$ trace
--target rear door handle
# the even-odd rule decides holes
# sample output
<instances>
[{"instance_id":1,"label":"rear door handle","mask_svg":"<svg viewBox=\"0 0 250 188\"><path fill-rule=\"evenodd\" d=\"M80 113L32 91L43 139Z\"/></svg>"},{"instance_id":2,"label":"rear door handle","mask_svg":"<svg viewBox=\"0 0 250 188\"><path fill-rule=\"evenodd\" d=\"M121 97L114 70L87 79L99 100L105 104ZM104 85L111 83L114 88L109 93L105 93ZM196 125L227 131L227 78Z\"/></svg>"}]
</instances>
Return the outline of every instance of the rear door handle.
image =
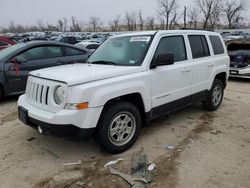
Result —
<instances>
[{"instance_id":1,"label":"rear door handle","mask_svg":"<svg viewBox=\"0 0 250 188\"><path fill-rule=\"evenodd\" d=\"M214 63L210 63L206 66L211 67L215 66L214 65Z\"/></svg>"},{"instance_id":2,"label":"rear door handle","mask_svg":"<svg viewBox=\"0 0 250 188\"><path fill-rule=\"evenodd\" d=\"M190 72L192 70L189 68L184 68L183 70L182 68L182 73Z\"/></svg>"}]
</instances>

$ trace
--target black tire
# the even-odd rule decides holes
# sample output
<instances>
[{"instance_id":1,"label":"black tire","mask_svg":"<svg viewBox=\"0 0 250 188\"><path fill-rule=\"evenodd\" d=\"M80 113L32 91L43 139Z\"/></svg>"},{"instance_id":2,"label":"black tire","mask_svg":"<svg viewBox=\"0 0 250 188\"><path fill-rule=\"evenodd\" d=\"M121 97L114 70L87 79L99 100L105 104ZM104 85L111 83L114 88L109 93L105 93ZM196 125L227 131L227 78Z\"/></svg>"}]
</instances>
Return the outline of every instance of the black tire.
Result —
<instances>
[{"instance_id":1,"label":"black tire","mask_svg":"<svg viewBox=\"0 0 250 188\"><path fill-rule=\"evenodd\" d=\"M134 144L138 137L141 127L141 116L139 111L136 106L128 102L121 101L116 103L111 104L105 108L99 121L98 126L98 139L102 147L108 152L113 154L117 154L122 152L130 148ZM123 143L118 141L120 137L125 142ZM127 119L128 123L124 120Z\"/></svg>"},{"instance_id":2,"label":"black tire","mask_svg":"<svg viewBox=\"0 0 250 188\"><path fill-rule=\"evenodd\" d=\"M202 104L205 109L209 111L214 111L218 109L222 102L224 94L224 86L221 80L217 79L215 79L212 86L211 90L209 90L208 95L206 99L202 101ZM215 93L217 89L219 93ZM216 99L217 97L217 101Z\"/></svg>"}]
</instances>

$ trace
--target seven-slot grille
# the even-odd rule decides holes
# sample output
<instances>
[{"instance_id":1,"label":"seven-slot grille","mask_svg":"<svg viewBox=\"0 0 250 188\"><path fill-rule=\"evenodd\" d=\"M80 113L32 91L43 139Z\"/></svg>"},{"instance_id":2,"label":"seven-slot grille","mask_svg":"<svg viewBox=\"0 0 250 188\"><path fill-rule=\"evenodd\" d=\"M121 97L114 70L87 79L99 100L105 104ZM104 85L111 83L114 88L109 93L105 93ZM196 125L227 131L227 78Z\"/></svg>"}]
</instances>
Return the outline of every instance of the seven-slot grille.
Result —
<instances>
[{"instance_id":1,"label":"seven-slot grille","mask_svg":"<svg viewBox=\"0 0 250 188\"><path fill-rule=\"evenodd\" d=\"M67 92L67 85L64 83L47 79L43 78L41 78L30 75L28 78L26 89L26 98L28 103L35 107L45 110L49 112L57 112L64 108L66 104L66 99L61 105L57 105L54 101L54 97L53 96L56 88L60 86L63 87L66 92Z\"/></svg>"},{"instance_id":2,"label":"seven-slot grille","mask_svg":"<svg viewBox=\"0 0 250 188\"><path fill-rule=\"evenodd\" d=\"M37 83L36 82L29 79L27 83L26 90L26 94L27 96L30 100L32 104L36 104L39 105L39 104L43 106L47 106L48 104L48 96L50 88L49 86Z\"/></svg>"}]
</instances>

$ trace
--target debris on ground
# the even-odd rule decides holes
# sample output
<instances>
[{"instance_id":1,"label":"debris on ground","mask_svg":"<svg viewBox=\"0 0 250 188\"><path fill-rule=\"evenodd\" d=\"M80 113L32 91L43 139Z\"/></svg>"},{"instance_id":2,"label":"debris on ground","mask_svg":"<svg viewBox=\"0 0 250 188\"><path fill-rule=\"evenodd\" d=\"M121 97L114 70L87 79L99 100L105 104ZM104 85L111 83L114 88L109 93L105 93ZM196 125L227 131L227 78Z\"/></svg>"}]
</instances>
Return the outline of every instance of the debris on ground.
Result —
<instances>
[{"instance_id":1,"label":"debris on ground","mask_svg":"<svg viewBox=\"0 0 250 188\"><path fill-rule=\"evenodd\" d=\"M189 138L188 141L190 143L194 143L196 141L191 138Z\"/></svg>"},{"instance_id":2,"label":"debris on ground","mask_svg":"<svg viewBox=\"0 0 250 188\"><path fill-rule=\"evenodd\" d=\"M110 161L104 165L105 168L109 166L115 165L116 164L120 161L124 161L122 160L124 159L120 158L119 159L111 161Z\"/></svg>"},{"instance_id":3,"label":"debris on ground","mask_svg":"<svg viewBox=\"0 0 250 188\"><path fill-rule=\"evenodd\" d=\"M29 141L29 142L35 140L37 138L32 137L26 140Z\"/></svg>"},{"instance_id":4,"label":"debris on ground","mask_svg":"<svg viewBox=\"0 0 250 188\"><path fill-rule=\"evenodd\" d=\"M77 162L65 163L61 165L66 166L80 165L82 164L82 161L80 160Z\"/></svg>"},{"instance_id":5,"label":"debris on ground","mask_svg":"<svg viewBox=\"0 0 250 188\"><path fill-rule=\"evenodd\" d=\"M209 133L212 134L216 135L223 132L220 131L218 130L213 130Z\"/></svg>"},{"instance_id":6,"label":"debris on ground","mask_svg":"<svg viewBox=\"0 0 250 188\"><path fill-rule=\"evenodd\" d=\"M85 185L85 183L81 181L76 182L76 185L79 186L84 187Z\"/></svg>"},{"instance_id":7,"label":"debris on ground","mask_svg":"<svg viewBox=\"0 0 250 188\"><path fill-rule=\"evenodd\" d=\"M171 144L166 144L165 149L168 150L172 150L176 149L176 146L175 146Z\"/></svg>"},{"instance_id":8,"label":"debris on ground","mask_svg":"<svg viewBox=\"0 0 250 188\"><path fill-rule=\"evenodd\" d=\"M148 171L153 171L155 169L156 165L155 163L151 163L148 167Z\"/></svg>"},{"instance_id":9,"label":"debris on ground","mask_svg":"<svg viewBox=\"0 0 250 188\"><path fill-rule=\"evenodd\" d=\"M147 159L146 155L134 155L132 160L132 164L131 168L132 170L131 174L132 175L121 172L120 172L110 167L109 168L111 174L120 176L122 178L131 185L132 188L148 188L151 181L151 179L147 165ZM153 163L152 162L149 169L152 170L154 169L156 165Z\"/></svg>"}]
</instances>

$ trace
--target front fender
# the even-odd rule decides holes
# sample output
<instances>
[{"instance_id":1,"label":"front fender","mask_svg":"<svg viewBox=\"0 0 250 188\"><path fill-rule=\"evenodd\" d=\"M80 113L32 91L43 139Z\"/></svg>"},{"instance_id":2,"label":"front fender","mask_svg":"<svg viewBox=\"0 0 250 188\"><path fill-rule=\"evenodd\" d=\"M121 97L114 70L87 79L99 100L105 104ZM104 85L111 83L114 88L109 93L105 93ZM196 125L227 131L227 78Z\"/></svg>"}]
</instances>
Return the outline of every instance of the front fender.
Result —
<instances>
[{"instance_id":1,"label":"front fender","mask_svg":"<svg viewBox=\"0 0 250 188\"><path fill-rule=\"evenodd\" d=\"M137 81L130 83L126 83L120 84L118 83L98 90L94 93L89 102L89 103L91 107L104 106L109 100L122 96L135 93L139 93L141 95L144 106L144 108L146 112L150 111L151 107L150 92L142 81Z\"/></svg>"}]
</instances>

